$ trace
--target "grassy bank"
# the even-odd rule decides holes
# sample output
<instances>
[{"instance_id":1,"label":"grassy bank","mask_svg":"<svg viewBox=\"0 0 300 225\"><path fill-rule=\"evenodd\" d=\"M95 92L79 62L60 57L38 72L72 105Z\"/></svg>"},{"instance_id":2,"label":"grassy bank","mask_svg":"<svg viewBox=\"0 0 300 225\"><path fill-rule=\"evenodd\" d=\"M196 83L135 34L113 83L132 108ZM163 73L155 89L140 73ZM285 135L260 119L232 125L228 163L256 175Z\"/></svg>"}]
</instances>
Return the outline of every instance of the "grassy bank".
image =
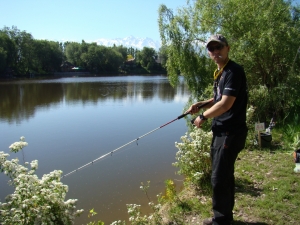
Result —
<instances>
[{"instance_id":1,"label":"grassy bank","mask_svg":"<svg viewBox=\"0 0 300 225\"><path fill-rule=\"evenodd\" d=\"M291 151L276 150L271 152L269 149L245 150L241 152L236 163L236 202L234 212L234 216L235 224L254 224L261 225L300 224L300 173L294 173L293 169L295 166ZM199 190L195 190L193 186L189 186L179 194L178 194L180 201L175 201L164 206L165 224L201 224L204 218L212 216L211 207L211 196L209 192L204 192Z\"/></svg>"}]
</instances>

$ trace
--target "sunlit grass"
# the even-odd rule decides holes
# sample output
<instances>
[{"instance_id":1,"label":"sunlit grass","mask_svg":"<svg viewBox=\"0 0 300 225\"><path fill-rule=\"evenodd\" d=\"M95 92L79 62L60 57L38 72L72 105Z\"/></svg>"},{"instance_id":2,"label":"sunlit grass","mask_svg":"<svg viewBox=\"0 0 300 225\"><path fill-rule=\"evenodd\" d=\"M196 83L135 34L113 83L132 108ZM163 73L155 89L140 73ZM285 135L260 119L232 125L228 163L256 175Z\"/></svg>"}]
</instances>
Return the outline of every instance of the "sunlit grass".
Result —
<instances>
[{"instance_id":1,"label":"sunlit grass","mask_svg":"<svg viewBox=\"0 0 300 225\"><path fill-rule=\"evenodd\" d=\"M293 171L294 166L292 155L285 151L280 151L271 153L268 151L255 150L257 151L247 151L240 153L241 160L236 163L236 171L238 182L241 186L237 190L236 212L237 220L244 220L246 217L257 222L264 222L268 224L298 224L300 217L296 209L300 207L300 191L299 182L300 174L295 174ZM245 163L247 166L247 171L245 174Z\"/></svg>"}]
</instances>

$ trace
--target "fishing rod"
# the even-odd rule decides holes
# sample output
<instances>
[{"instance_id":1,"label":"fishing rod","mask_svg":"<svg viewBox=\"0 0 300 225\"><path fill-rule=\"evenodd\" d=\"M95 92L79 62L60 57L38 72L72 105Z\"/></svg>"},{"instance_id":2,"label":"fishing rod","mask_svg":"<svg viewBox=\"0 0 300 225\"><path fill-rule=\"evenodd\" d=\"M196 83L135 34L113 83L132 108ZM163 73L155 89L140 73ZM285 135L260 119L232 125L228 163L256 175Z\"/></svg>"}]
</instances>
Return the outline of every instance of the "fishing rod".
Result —
<instances>
[{"instance_id":1,"label":"fishing rod","mask_svg":"<svg viewBox=\"0 0 300 225\"><path fill-rule=\"evenodd\" d=\"M136 142L140 139L168 125L173 122L182 118L191 113L189 112L187 112L168 122L162 125L135 139L117 148L112 151L105 154L82 166L62 176L61 178L63 178L72 174L90 165L91 165L97 161L106 157L107 156L111 155L115 152L130 144L134 142ZM213 101L209 101L204 103L199 106L198 105L198 109L202 108L212 102Z\"/></svg>"}]
</instances>

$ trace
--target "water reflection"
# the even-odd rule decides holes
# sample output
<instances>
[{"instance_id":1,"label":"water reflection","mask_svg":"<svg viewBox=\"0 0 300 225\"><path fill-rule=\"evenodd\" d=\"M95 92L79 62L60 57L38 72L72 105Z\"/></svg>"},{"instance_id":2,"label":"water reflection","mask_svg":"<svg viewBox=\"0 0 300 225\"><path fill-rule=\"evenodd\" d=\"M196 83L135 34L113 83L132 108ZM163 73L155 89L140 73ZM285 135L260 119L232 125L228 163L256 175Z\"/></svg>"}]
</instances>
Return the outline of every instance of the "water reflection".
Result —
<instances>
[{"instance_id":1,"label":"water reflection","mask_svg":"<svg viewBox=\"0 0 300 225\"><path fill-rule=\"evenodd\" d=\"M128 76L121 77L69 78L47 80L11 82L0 83L0 131L1 135L0 150L8 152L8 146L18 140L20 136L24 136L29 144L24 150L26 161L39 160L39 167L36 174L40 177L46 173L59 169L65 174L133 140L180 115L189 96L188 90L182 82L175 88L170 86L166 76ZM179 180L183 178L175 174L177 169L172 166L177 150L174 145L186 131L186 121L182 119L171 124L132 144L111 157L106 158L89 167L62 179L69 187L67 198L78 198L78 209L84 208L86 213L76 220L76 224L86 224L90 221L87 217L87 210L94 208L98 213L94 220L101 220L108 224L115 220L123 220L128 219L126 204L142 204L142 212L150 211L145 194L140 191L140 183L150 181L149 197L155 202L157 193L163 192L165 179L172 179ZM0 173L0 202L4 202L4 197L13 191L7 184L7 178ZM22 154L10 154L13 158L18 157L22 163Z\"/></svg>"},{"instance_id":2,"label":"water reflection","mask_svg":"<svg viewBox=\"0 0 300 225\"><path fill-rule=\"evenodd\" d=\"M135 101L141 100L146 101L154 98L158 98L163 101L172 101L177 93L184 94L188 92L182 82L176 89L171 87L167 81L166 77L145 77L145 79L139 79L142 77L131 76L129 77L121 77L120 79L96 78L89 80L81 78L76 79L72 78L67 78L55 80L24 82L9 82L0 84L0 104L1 108L0 115L0 119L9 122L20 121L32 117L39 108L48 108L57 105L63 101L69 104L85 104L102 102L111 100L116 101L128 100Z\"/></svg>"}]
</instances>

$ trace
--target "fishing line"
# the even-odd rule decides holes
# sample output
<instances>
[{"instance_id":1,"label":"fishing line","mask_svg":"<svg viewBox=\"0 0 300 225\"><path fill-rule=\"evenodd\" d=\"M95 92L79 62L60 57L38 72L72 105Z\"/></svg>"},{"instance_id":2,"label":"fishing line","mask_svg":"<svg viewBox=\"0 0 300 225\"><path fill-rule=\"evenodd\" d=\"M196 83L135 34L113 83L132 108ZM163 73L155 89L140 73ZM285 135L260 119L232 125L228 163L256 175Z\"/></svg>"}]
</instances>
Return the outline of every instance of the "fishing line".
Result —
<instances>
[{"instance_id":1,"label":"fishing line","mask_svg":"<svg viewBox=\"0 0 300 225\"><path fill-rule=\"evenodd\" d=\"M96 162L110 155L111 157L113 153L135 142L138 146L138 141L144 137L166 126L173 122L182 118L189 114L189 112L187 112L168 122L167 123L160 126L137 138L107 153L80 167L62 176L61 178L63 178L72 174L90 165L92 165ZM210 101L208 102L201 104L203 105L198 106L199 109L212 102Z\"/></svg>"}]
</instances>

